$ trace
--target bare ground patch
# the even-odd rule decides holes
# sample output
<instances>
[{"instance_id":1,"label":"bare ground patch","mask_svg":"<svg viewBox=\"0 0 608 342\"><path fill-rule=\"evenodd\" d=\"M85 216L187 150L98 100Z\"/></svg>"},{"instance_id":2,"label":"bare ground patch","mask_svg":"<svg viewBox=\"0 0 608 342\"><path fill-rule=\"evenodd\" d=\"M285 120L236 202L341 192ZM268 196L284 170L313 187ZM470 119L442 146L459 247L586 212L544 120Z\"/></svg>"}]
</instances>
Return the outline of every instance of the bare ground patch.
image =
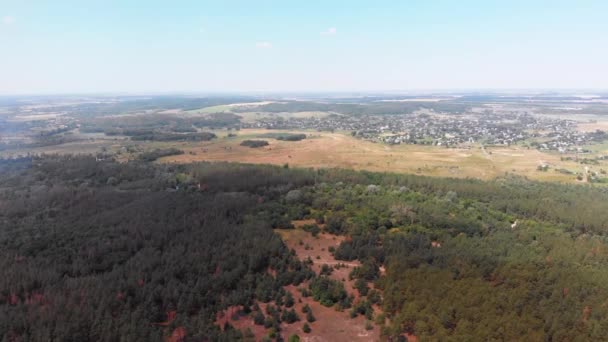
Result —
<instances>
[{"instance_id":1,"label":"bare ground patch","mask_svg":"<svg viewBox=\"0 0 608 342\"><path fill-rule=\"evenodd\" d=\"M364 341L380 341L380 328L360 315L353 319L349 315L349 310L338 311L333 307L325 307L311 297L303 297L297 286L290 285L284 288L293 295L295 302L294 307L301 320L291 324L281 323L281 334L285 339L294 334L300 335L301 341L329 342ZM358 299L358 293L353 287L353 282L347 278L353 268L360 265L359 261L345 262L335 260L328 248L332 247L337 248L346 237L323 233L315 237L299 228L305 225L314 223L314 220L301 220L292 222L297 229L276 229L275 231L281 236L288 247L294 249L299 259L304 260L310 257L313 262L312 269L318 274L324 264L334 266L340 264L344 266L334 270L329 277L335 280L343 282L347 291L355 296L355 303ZM243 331L250 329L257 341L267 335L269 331L262 326L256 325L253 320L253 315L239 315L240 307L232 307L217 315L216 324L222 327L227 321L234 327ZM303 330L303 326L306 321L306 314L301 310L306 304L310 307L316 320L309 324L312 331L306 334ZM266 307L273 302L267 304L263 303L258 303L262 312L266 313ZM308 288L308 283L302 283L299 288Z\"/></svg>"}]
</instances>

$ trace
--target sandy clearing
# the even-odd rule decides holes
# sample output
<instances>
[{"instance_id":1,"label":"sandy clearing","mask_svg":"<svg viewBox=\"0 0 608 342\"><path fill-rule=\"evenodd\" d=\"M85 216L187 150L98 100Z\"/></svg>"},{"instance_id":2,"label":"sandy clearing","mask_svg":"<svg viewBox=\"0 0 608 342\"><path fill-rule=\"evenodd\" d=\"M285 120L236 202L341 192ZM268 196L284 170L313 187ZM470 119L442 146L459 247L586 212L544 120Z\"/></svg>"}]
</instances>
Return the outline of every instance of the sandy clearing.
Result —
<instances>
[{"instance_id":1,"label":"sandy clearing","mask_svg":"<svg viewBox=\"0 0 608 342\"><path fill-rule=\"evenodd\" d=\"M303 297L296 286L291 285L284 287L287 291L291 292L295 300L294 308L301 320L292 324L281 323L281 335L285 339L294 334L300 335L301 341L329 342L366 341L380 341L380 328L374 324L370 330L366 329L367 321L362 315L351 320L347 309L342 312L323 306L309 297ZM287 246L295 250L299 259L303 260L309 257L313 260L313 270L318 274L323 264L334 265L342 262L345 267L334 270L330 276L333 280L343 281L348 292L357 295L355 301L358 301L358 292L352 288L353 282L348 279L348 275L353 267L361 265L358 261L348 262L336 261L328 250L330 246L337 247L346 237L321 232L316 238L311 234L300 229L304 225L314 223L314 220L300 220L292 222L296 229L275 229ZM228 322L239 330L251 329L256 339L259 340L268 334L268 330L261 326L256 326L253 321L252 315L235 315L243 308L237 307L231 307L217 315L216 324L221 327ZM309 324L312 329L311 333L304 333L302 329L306 316L301 310L306 304L311 308L316 321ZM265 314L267 305L275 303L257 303ZM303 283L298 287L307 287L308 283Z\"/></svg>"}]
</instances>

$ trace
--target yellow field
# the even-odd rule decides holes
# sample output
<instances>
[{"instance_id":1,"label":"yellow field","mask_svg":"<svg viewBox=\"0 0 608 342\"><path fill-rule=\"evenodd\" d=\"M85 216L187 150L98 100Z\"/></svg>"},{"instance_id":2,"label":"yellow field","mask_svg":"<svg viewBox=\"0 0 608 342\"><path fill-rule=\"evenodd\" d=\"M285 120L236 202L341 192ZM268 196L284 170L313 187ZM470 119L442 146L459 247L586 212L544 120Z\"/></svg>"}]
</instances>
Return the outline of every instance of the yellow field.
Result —
<instances>
[{"instance_id":1,"label":"yellow field","mask_svg":"<svg viewBox=\"0 0 608 342\"><path fill-rule=\"evenodd\" d=\"M468 148L449 149L433 146L411 145L388 145L355 139L345 132L335 133L290 130L291 133L306 133L310 137L298 142L281 141L261 136L267 133L276 133L285 131L258 129L245 129L237 132L237 137L228 138L226 130L216 131L218 138L207 142L164 142L132 141L124 137L106 137L101 134L86 134L87 140L59 145L36 148L28 148L0 151L0 157L13 157L19 155L46 153L84 153L113 152L119 161L125 161L136 157L139 152L174 147L184 151L183 155L165 157L156 161L163 163L188 163L198 161L221 161L283 165L288 164L292 166L320 168L346 168L358 170L381 171L448 177L491 179L508 173L520 175L533 179L549 181L576 182L575 175L562 174L554 170L563 168L576 173L583 173L585 166L572 161L562 161L560 154L541 152L521 146L497 147L483 149L478 145L473 145ZM252 148L239 146L244 139L264 139L271 145L260 148ZM595 153L608 154L608 144L602 145L590 145ZM604 165L587 165L591 171L608 170ZM536 171L540 164L547 164L551 168L546 172ZM126 145L135 153L127 152Z\"/></svg>"},{"instance_id":2,"label":"yellow field","mask_svg":"<svg viewBox=\"0 0 608 342\"><path fill-rule=\"evenodd\" d=\"M187 163L195 161L224 161L249 163L288 164L294 166L319 168L328 167L348 168L357 170L386 171L401 173L413 173L432 176L465 177L488 179L512 173L535 179L556 181L575 182L574 176L561 174L551 169L564 168L581 173L584 167L572 161L561 161L559 155L544 153L518 146L499 148L489 148L485 151L478 146L469 148L448 149L431 146L407 145L389 146L356 139L346 134L336 133L301 132L312 135L312 138L296 142L280 141L273 139L263 138L271 145L260 148L251 148L238 145L242 140L255 138L275 130L240 130L238 138L228 138L220 136L217 140L209 142L181 144L177 147L185 151L184 155L165 157L159 162L176 163ZM547 172L536 171L539 164L549 164L552 168Z\"/></svg>"}]
</instances>

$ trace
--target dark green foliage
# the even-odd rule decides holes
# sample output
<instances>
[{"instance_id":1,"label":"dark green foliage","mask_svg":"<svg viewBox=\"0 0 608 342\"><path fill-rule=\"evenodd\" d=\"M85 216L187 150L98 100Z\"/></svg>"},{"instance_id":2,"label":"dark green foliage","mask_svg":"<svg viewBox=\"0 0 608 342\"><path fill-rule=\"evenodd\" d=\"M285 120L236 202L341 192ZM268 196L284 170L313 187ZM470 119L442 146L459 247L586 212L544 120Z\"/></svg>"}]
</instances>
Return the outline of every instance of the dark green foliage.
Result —
<instances>
[{"instance_id":1,"label":"dark green foliage","mask_svg":"<svg viewBox=\"0 0 608 342\"><path fill-rule=\"evenodd\" d=\"M290 134L286 135L281 135L277 137L277 140L294 141L298 141L306 139L306 134Z\"/></svg>"},{"instance_id":2,"label":"dark green foliage","mask_svg":"<svg viewBox=\"0 0 608 342\"><path fill-rule=\"evenodd\" d=\"M333 267L326 264L323 264L320 271L320 275L323 275L327 276L331 275L333 271Z\"/></svg>"},{"instance_id":3,"label":"dark green foliage","mask_svg":"<svg viewBox=\"0 0 608 342\"><path fill-rule=\"evenodd\" d=\"M310 333L312 330L309 324L308 323L304 323L303 328L302 328L304 333Z\"/></svg>"},{"instance_id":4,"label":"dark green foliage","mask_svg":"<svg viewBox=\"0 0 608 342\"><path fill-rule=\"evenodd\" d=\"M337 260L346 260L348 261L357 259L366 260L370 260L374 259L383 262L385 253L384 249L379 245L380 239L379 233L375 231L364 231L358 234L353 235L351 239L342 242L335 251L334 255ZM378 267L376 264L372 269L367 268L362 272L374 272ZM377 271L372 278L377 274Z\"/></svg>"},{"instance_id":5,"label":"dark green foliage","mask_svg":"<svg viewBox=\"0 0 608 342\"><path fill-rule=\"evenodd\" d=\"M372 281L378 278L379 274L379 267L373 258L368 258L363 262L361 266L354 268L350 275L352 278L356 278L361 279L365 281Z\"/></svg>"},{"instance_id":6,"label":"dark green foliage","mask_svg":"<svg viewBox=\"0 0 608 342\"><path fill-rule=\"evenodd\" d=\"M306 318L307 322L311 323L315 321L316 321L316 319L313 314L312 312L313 311L309 309L306 313Z\"/></svg>"},{"instance_id":7,"label":"dark green foliage","mask_svg":"<svg viewBox=\"0 0 608 342\"><path fill-rule=\"evenodd\" d=\"M264 325L266 318L262 312L258 310L258 311L255 312L253 317L254 319L254 323L257 325Z\"/></svg>"},{"instance_id":8,"label":"dark green foliage","mask_svg":"<svg viewBox=\"0 0 608 342\"><path fill-rule=\"evenodd\" d=\"M273 138L278 140L291 141L298 141L306 139L306 134L290 133L267 133L259 136L261 138Z\"/></svg>"},{"instance_id":9,"label":"dark green foliage","mask_svg":"<svg viewBox=\"0 0 608 342\"><path fill-rule=\"evenodd\" d=\"M142 132L134 131L128 131L122 133L130 136L132 140L139 140L162 141L208 141L216 138L216 134L208 132L194 133L172 133L156 132L140 131Z\"/></svg>"},{"instance_id":10,"label":"dark green foliage","mask_svg":"<svg viewBox=\"0 0 608 342\"><path fill-rule=\"evenodd\" d=\"M284 303L285 307L290 308L295 304L294 301L293 294L292 296L291 292L286 292L285 299Z\"/></svg>"},{"instance_id":11,"label":"dark green foliage","mask_svg":"<svg viewBox=\"0 0 608 342\"><path fill-rule=\"evenodd\" d=\"M294 228L288 213L288 208L276 202L262 204L260 208L259 216L270 222L273 228Z\"/></svg>"},{"instance_id":12,"label":"dark green foliage","mask_svg":"<svg viewBox=\"0 0 608 342\"><path fill-rule=\"evenodd\" d=\"M365 296L368 294L369 288L366 280L362 278L358 278L355 282L354 286L358 291L361 296Z\"/></svg>"},{"instance_id":13,"label":"dark green foliage","mask_svg":"<svg viewBox=\"0 0 608 342\"><path fill-rule=\"evenodd\" d=\"M336 234L341 234L345 232L346 228L346 221L344 217L340 215L336 214L330 214L326 219L326 224L325 228L329 233Z\"/></svg>"},{"instance_id":14,"label":"dark green foliage","mask_svg":"<svg viewBox=\"0 0 608 342\"><path fill-rule=\"evenodd\" d=\"M291 324L295 322L300 320L300 319L298 315L295 311L293 308L289 310L283 310L283 312L281 316L281 320L286 323Z\"/></svg>"},{"instance_id":15,"label":"dark green foliage","mask_svg":"<svg viewBox=\"0 0 608 342\"><path fill-rule=\"evenodd\" d=\"M350 307L350 301L342 283L321 275L320 277L313 279L310 283L310 288L314 299L325 306L330 307L336 304L344 308Z\"/></svg>"},{"instance_id":16,"label":"dark green foliage","mask_svg":"<svg viewBox=\"0 0 608 342\"><path fill-rule=\"evenodd\" d=\"M186 325L193 335L197 332L213 340L240 334L232 329L223 333L213 324L217 312L229 306L249 307L259 293L268 293L271 298L301 272L308 278L310 272L294 257L266 222L250 218L258 203L256 192L225 192L234 176L228 168L223 169L224 179L214 183L213 192L165 191L174 182L176 169L151 164L99 162L90 157L45 157L29 161L1 163L0 192L2 207L0 214L0 335L17 338L29 336L33 340L116 341L128 336L131 341L162 340L166 330L158 324L169 319L170 312L176 311L176 325ZM277 280L266 272L270 268L276 271Z\"/></svg>"},{"instance_id":17,"label":"dark green foliage","mask_svg":"<svg viewBox=\"0 0 608 342\"><path fill-rule=\"evenodd\" d=\"M320 230L319 226L315 224L311 224L313 225L304 225L302 228L304 231L309 232L314 236L316 237L319 234Z\"/></svg>"},{"instance_id":18,"label":"dark green foliage","mask_svg":"<svg viewBox=\"0 0 608 342\"><path fill-rule=\"evenodd\" d=\"M229 307L243 307L232 317L239 320L251 310L254 322L268 327L277 338L281 322L296 322L295 309L269 305L266 316L255 302L281 301L287 306L293 301L282 286L310 280L309 287L300 289L303 297L310 295L322 305L348 309L352 303L341 282L312 274L309 260L297 261L271 228L288 228L294 218L327 219L327 231L348 236L334 251L336 258L363 262L351 274L359 291L366 294L350 312L373 319L372 304L381 305L388 325L383 329L386 338L397 340L407 331L424 340L606 340L608 335L608 307L602 304L608 296L608 266L606 232L608 193L600 187L539 183L511 177L486 182L334 170L308 170L234 164L159 165L137 161L122 164L88 157L47 157L0 161L0 334L4 340L160 341L175 327L184 326L192 340L230 341L243 339L243 334L228 324L225 331L213 324L218 312ZM176 319L165 328L155 323L168 321L175 311ZM308 306L305 313L307 322L314 315ZM375 289L366 289L371 281Z\"/></svg>"},{"instance_id":19,"label":"dark green foliage","mask_svg":"<svg viewBox=\"0 0 608 342\"><path fill-rule=\"evenodd\" d=\"M361 300L363 301L360 301L352 308L351 313L351 317L354 317L358 315L363 315L369 320L373 319L373 309L370 302L366 300Z\"/></svg>"},{"instance_id":20,"label":"dark green foliage","mask_svg":"<svg viewBox=\"0 0 608 342\"><path fill-rule=\"evenodd\" d=\"M267 141L263 140L243 140L240 145L242 146L246 146L252 148L257 148L269 145L269 144Z\"/></svg>"},{"instance_id":21,"label":"dark green foliage","mask_svg":"<svg viewBox=\"0 0 608 342\"><path fill-rule=\"evenodd\" d=\"M367 292L367 299L369 300L371 304L381 304L382 299L381 296L380 292L377 290L373 289Z\"/></svg>"},{"instance_id":22,"label":"dark green foliage","mask_svg":"<svg viewBox=\"0 0 608 342\"><path fill-rule=\"evenodd\" d=\"M181 150L174 148L169 148L167 149L158 149L140 154L138 158L143 161L151 162L163 157L175 155L180 155L185 153Z\"/></svg>"}]
</instances>

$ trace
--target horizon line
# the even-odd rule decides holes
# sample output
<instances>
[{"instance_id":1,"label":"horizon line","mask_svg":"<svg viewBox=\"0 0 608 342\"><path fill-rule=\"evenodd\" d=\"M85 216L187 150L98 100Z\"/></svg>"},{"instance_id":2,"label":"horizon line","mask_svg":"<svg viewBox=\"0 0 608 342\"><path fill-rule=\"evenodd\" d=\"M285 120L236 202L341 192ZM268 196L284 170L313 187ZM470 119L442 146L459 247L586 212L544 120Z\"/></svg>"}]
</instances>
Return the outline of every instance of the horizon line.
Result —
<instances>
[{"instance_id":1,"label":"horizon line","mask_svg":"<svg viewBox=\"0 0 608 342\"><path fill-rule=\"evenodd\" d=\"M350 94L405 95L417 95L469 93L528 93L533 92L537 93L552 92L558 93L571 92L591 92L608 93L608 88L508 88L426 88L371 90L358 90L354 89L336 90L314 90L310 89L298 90L176 90L148 91L144 90L132 91L111 90L105 91L64 91L20 92L4 93L0 92L0 97L27 96L152 96L160 96L165 95L180 96L223 95L242 95L246 94L251 95L274 95L299 94L303 95L310 94Z\"/></svg>"}]
</instances>

